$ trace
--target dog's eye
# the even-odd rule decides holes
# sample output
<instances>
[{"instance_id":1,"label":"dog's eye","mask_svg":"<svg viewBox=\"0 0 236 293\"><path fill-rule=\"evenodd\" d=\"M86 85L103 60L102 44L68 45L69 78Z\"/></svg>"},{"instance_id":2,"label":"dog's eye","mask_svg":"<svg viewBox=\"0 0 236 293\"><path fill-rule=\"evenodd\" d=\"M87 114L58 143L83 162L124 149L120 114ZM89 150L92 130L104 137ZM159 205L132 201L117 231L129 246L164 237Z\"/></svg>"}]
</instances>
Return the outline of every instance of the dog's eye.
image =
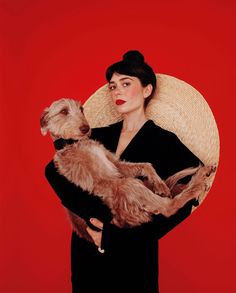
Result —
<instances>
[{"instance_id":1,"label":"dog's eye","mask_svg":"<svg viewBox=\"0 0 236 293\"><path fill-rule=\"evenodd\" d=\"M60 113L60 114L67 115L68 115L69 112L67 108L65 108L61 110Z\"/></svg>"}]
</instances>

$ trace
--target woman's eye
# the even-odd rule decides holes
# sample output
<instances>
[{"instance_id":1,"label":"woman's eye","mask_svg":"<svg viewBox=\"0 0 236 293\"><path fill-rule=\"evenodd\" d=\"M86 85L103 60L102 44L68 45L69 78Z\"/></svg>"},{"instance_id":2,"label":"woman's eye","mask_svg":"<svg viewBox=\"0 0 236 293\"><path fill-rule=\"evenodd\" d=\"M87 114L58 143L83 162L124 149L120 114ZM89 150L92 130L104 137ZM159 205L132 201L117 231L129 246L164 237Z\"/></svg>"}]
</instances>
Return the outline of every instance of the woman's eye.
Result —
<instances>
[{"instance_id":1,"label":"woman's eye","mask_svg":"<svg viewBox=\"0 0 236 293\"><path fill-rule=\"evenodd\" d=\"M114 90L115 88L115 86L114 85L110 85L109 88L109 90Z\"/></svg>"},{"instance_id":2,"label":"woman's eye","mask_svg":"<svg viewBox=\"0 0 236 293\"><path fill-rule=\"evenodd\" d=\"M126 87L130 85L130 83L129 82L125 82L124 84L123 82L123 87Z\"/></svg>"},{"instance_id":3,"label":"woman's eye","mask_svg":"<svg viewBox=\"0 0 236 293\"><path fill-rule=\"evenodd\" d=\"M61 110L60 113L60 114L67 115L68 115L69 112L67 108L65 108Z\"/></svg>"}]
</instances>

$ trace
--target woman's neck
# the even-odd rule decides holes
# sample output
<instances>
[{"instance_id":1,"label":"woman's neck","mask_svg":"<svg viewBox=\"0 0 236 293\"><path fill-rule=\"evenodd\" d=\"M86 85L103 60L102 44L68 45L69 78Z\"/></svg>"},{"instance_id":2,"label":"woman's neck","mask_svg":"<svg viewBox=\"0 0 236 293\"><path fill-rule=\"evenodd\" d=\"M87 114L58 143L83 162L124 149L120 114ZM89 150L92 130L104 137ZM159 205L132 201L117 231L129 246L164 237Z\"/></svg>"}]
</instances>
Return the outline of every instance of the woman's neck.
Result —
<instances>
[{"instance_id":1,"label":"woman's neck","mask_svg":"<svg viewBox=\"0 0 236 293\"><path fill-rule=\"evenodd\" d=\"M124 119L123 122L122 132L135 132L139 130L148 119L147 118L143 110L142 111L138 111L125 114L123 116Z\"/></svg>"}]
</instances>

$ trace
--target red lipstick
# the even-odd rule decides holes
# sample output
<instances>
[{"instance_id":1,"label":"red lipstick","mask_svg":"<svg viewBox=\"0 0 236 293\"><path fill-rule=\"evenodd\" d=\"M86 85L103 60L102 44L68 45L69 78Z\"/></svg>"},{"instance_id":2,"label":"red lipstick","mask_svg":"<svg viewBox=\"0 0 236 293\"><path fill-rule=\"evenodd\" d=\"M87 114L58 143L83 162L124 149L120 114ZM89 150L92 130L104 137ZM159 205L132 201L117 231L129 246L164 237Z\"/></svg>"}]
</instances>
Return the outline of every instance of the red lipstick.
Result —
<instances>
[{"instance_id":1,"label":"red lipstick","mask_svg":"<svg viewBox=\"0 0 236 293\"><path fill-rule=\"evenodd\" d=\"M121 105L125 103L126 101L119 99L117 100L116 101L116 105Z\"/></svg>"}]
</instances>

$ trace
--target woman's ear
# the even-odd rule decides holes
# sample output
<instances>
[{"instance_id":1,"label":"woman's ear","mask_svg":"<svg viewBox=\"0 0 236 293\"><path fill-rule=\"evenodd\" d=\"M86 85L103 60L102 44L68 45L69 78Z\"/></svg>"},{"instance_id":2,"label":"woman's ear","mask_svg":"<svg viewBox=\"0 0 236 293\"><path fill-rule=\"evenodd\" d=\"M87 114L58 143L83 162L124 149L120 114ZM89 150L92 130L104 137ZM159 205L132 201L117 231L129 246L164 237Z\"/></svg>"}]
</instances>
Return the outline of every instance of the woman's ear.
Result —
<instances>
[{"instance_id":1,"label":"woman's ear","mask_svg":"<svg viewBox=\"0 0 236 293\"><path fill-rule=\"evenodd\" d=\"M148 84L144 89L144 98L145 98L149 97L152 93L153 87L151 84Z\"/></svg>"}]
</instances>

